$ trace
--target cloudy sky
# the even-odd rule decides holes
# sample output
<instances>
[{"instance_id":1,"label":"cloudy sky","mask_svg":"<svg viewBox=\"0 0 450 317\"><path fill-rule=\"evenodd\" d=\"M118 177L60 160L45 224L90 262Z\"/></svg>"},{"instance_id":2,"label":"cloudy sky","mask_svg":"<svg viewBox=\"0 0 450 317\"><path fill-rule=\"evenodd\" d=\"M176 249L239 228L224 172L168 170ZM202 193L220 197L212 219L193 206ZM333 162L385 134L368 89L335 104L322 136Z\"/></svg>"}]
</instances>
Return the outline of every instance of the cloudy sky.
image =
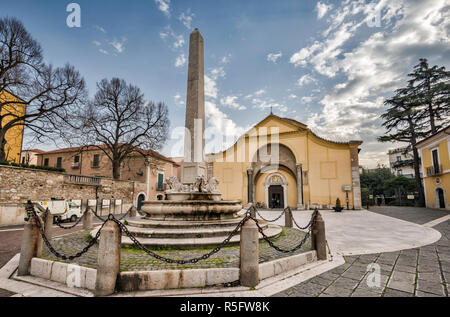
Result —
<instances>
[{"instance_id":1,"label":"cloudy sky","mask_svg":"<svg viewBox=\"0 0 450 317\"><path fill-rule=\"evenodd\" d=\"M57 66L69 62L80 71L87 81L91 97L95 92L95 84L103 78L119 77L140 87L148 100L165 101L169 107L173 135L162 152L167 155L179 155L173 146L180 143L180 127L184 125L189 34L195 27L199 28L205 40L205 80L207 123L209 131L224 134L231 140L269 114L271 107L275 114L296 119L306 124L319 135L339 141L360 139L364 141L360 155L361 164L370 167L387 162L387 149L396 145L378 143L375 138L384 133L379 115L384 111L383 100L406 83L408 74L421 58L427 58L431 64L450 67L450 0L310 1L288 0L279 1L259 0L219 0L77 1L81 8L81 28L69 28L66 23L68 1L3 0L0 16L13 16L19 18L43 47L45 59Z\"/></svg>"}]
</instances>

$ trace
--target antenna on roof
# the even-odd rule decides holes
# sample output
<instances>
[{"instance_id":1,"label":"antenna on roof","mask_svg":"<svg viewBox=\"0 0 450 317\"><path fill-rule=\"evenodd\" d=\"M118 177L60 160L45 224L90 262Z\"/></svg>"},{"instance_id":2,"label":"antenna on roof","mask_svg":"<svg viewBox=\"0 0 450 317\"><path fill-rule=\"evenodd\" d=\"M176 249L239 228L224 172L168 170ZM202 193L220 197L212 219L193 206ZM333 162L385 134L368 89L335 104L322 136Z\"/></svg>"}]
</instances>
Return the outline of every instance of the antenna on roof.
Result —
<instances>
[{"instance_id":1,"label":"antenna on roof","mask_svg":"<svg viewBox=\"0 0 450 317\"><path fill-rule=\"evenodd\" d=\"M270 113L271 114L273 114L273 106L271 104L270 110L271 108Z\"/></svg>"}]
</instances>

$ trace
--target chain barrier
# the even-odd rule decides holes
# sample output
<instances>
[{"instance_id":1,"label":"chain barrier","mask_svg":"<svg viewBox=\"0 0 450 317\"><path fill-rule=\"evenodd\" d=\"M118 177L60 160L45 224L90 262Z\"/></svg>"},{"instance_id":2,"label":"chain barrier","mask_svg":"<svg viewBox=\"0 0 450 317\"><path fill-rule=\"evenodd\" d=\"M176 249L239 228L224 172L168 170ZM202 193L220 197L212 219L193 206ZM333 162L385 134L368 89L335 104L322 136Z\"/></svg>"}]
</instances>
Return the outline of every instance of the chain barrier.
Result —
<instances>
[{"instance_id":1,"label":"chain barrier","mask_svg":"<svg viewBox=\"0 0 450 317\"><path fill-rule=\"evenodd\" d=\"M258 222L258 220L254 218L253 219L256 223L259 232L262 236L265 241L273 248L278 251L284 253L289 253L294 252L300 249L304 244L310 236L316 220L318 215L318 210L316 209L313 214L311 221L305 229L309 227L309 229L307 233L297 246L289 250L286 250L281 248L277 246L271 241L269 237L266 236L263 230L263 229Z\"/></svg>"},{"instance_id":2,"label":"chain barrier","mask_svg":"<svg viewBox=\"0 0 450 317\"><path fill-rule=\"evenodd\" d=\"M116 223L121 229L132 241L135 245L148 254L153 257L161 261L171 264L177 264L181 265L188 264L193 264L197 263L202 260L205 260L209 258L213 255L217 253L224 247L228 244L233 236L237 235L239 231L242 226L251 216L247 213L237 226L224 241L217 246L211 251L199 257L194 258L187 260L176 260L164 257L155 253L139 242L134 235L129 232L128 228L121 222L113 217L112 221L116 222Z\"/></svg>"},{"instance_id":3,"label":"chain barrier","mask_svg":"<svg viewBox=\"0 0 450 317\"><path fill-rule=\"evenodd\" d=\"M300 249L305 243L310 236L318 215L318 209L315 210L308 225L301 230L309 229L304 237L297 246L289 250L286 250L276 246L264 232L257 219L251 215L251 209L253 208L248 209L245 215L233 231L229 235L226 239L209 252L201 256L186 260L177 260L168 258L160 255L150 250L137 239L128 229L121 220L128 214L128 212L118 220L112 213L108 215L107 219L102 219L103 221L95 236L84 249L74 255L68 256L60 253L52 246L45 234L44 228L41 219L34 209L34 206L30 203L28 203L26 209L27 215L35 218L36 223L44 242L52 254L64 260L71 260L80 257L90 249L98 240L101 234L102 229L108 221L113 221L118 225L121 231L125 233L136 246L149 255L161 261L171 264L177 264L181 265L198 263L199 261L208 259L213 255L217 253L228 244L233 236L237 235L242 226L250 219L254 220L257 226L259 232L265 241L274 249L282 253L291 253ZM101 219L95 212L93 212L97 217ZM281 213L284 214L286 209ZM257 212L256 208L253 209Z\"/></svg>"},{"instance_id":4,"label":"chain barrier","mask_svg":"<svg viewBox=\"0 0 450 317\"><path fill-rule=\"evenodd\" d=\"M67 226L63 226L61 222L57 219L56 218L55 224L60 228L66 230L72 229L78 225L86 214L86 212L84 212L82 216L78 218L76 222L72 225ZM45 219L44 222L45 224Z\"/></svg>"},{"instance_id":5,"label":"chain barrier","mask_svg":"<svg viewBox=\"0 0 450 317\"><path fill-rule=\"evenodd\" d=\"M316 216L317 217L318 210L316 209L313 214L310 221L305 227L301 227L296 221L293 215L292 210L291 212L292 220L296 227L301 230L305 230L309 228L309 227L313 225L313 219L314 221Z\"/></svg>"},{"instance_id":6,"label":"chain barrier","mask_svg":"<svg viewBox=\"0 0 450 317\"><path fill-rule=\"evenodd\" d=\"M272 220L269 220L263 217L256 208L257 207L252 206L254 209L257 215L263 220L267 222L274 222L280 219L286 212L286 210L289 208L285 208L280 215L276 218Z\"/></svg>"},{"instance_id":7,"label":"chain barrier","mask_svg":"<svg viewBox=\"0 0 450 317\"><path fill-rule=\"evenodd\" d=\"M104 222L99 229L96 235L83 250L73 255L68 256L60 253L53 247L47 237L46 237L43 225L39 216L34 209L33 204L27 204L26 210L28 214L34 217L38 228L44 242L52 254L59 258L63 260L72 260L76 258L80 257L90 249L98 240L100 236L102 230L107 221Z\"/></svg>"},{"instance_id":8,"label":"chain barrier","mask_svg":"<svg viewBox=\"0 0 450 317\"><path fill-rule=\"evenodd\" d=\"M99 220L104 221L108 220L109 219L104 219L102 218L98 215L97 214L94 210L91 209L93 213ZM122 220L129 214L130 210L128 210L122 217L117 220L121 221Z\"/></svg>"}]
</instances>

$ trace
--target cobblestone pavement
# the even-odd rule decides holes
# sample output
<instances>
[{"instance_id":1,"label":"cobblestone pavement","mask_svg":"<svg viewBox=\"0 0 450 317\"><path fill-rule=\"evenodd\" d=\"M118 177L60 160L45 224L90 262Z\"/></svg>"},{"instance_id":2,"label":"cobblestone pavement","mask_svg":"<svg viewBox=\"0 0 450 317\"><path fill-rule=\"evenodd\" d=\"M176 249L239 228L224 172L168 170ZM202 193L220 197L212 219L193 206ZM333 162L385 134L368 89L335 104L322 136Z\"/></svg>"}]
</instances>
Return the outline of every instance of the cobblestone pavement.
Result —
<instances>
[{"instance_id":1,"label":"cobblestone pavement","mask_svg":"<svg viewBox=\"0 0 450 317\"><path fill-rule=\"evenodd\" d=\"M394 252L369 255L351 256L345 256L345 264L275 295L275 297L395 297L448 297L450 289L450 220L433 227L442 233L442 238L434 244L418 248ZM375 208L370 211L376 212L380 210L384 214L394 217L399 214L407 220L408 215L412 222L425 223L448 214L435 213L432 219L429 214L425 216L420 213L427 213L430 209L401 207L405 209L400 211L396 207L394 212L388 213L386 208ZM377 264L380 271L380 285L371 284L377 282L372 273L367 266L373 263Z\"/></svg>"},{"instance_id":2,"label":"cobblestone pavement","mask_svg":"<svg viewBox=\"0 0 450 317\"><path fill-rule=\"evenodd\" d=\"M174 269L195 269L215 267L221 268L228 267L239 267L239 246L226 247L208 259L202 260L195 264L183 265L170 264L157 260L136 247L126 247L122 248L121 259L121 271L159 270ZM85 231L81 231L59 239L53 239L52 244L57 250L69 255L74 254L81 250L87 245L88 241L89 232ZM274 249L266 242L261 242L260 245L259 255L260 263L266 262L271 260L305 252L311 249L310 239L308 239L304 246L294 253L282 253ZM288 250L297 246L306 234L296 229L284 228L283 232L280 237L276 239L272 239L275 245ZM213 247L194 250L157 249L152 251L162 256L174 259L189 259L201 256L213 249ZM65 261L68 263L75 263L88 267L97 268L97 261L98 245L94 245L88 252L81 257L72 261ZM58 259L45 247L43 258L54 260L63 261Z\"/></svg>"}]
</instances>

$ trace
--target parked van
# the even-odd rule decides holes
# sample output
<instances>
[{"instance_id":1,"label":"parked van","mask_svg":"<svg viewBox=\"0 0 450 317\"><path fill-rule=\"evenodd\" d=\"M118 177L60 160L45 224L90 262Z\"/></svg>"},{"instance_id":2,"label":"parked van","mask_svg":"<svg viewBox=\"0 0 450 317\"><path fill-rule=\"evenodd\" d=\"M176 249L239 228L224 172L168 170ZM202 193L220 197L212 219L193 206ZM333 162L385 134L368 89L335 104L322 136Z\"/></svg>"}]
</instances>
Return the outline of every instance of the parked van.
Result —
<instances>
[{"instance_id":1,"label":"parked van","mask_svg":"<svg viewBox=\"0 0 450 317\"><path fill-rule=\"evenodd\" d=\"M82 216L81 207L80 205L76 203L71 201L67 201L63 199L52 199L47 201L40 201L39 204L44 208L48 208L50 212L54 218L54 222L63 222L67 221L74 222L78 220Z\"/></svg>"}]
</instances>

